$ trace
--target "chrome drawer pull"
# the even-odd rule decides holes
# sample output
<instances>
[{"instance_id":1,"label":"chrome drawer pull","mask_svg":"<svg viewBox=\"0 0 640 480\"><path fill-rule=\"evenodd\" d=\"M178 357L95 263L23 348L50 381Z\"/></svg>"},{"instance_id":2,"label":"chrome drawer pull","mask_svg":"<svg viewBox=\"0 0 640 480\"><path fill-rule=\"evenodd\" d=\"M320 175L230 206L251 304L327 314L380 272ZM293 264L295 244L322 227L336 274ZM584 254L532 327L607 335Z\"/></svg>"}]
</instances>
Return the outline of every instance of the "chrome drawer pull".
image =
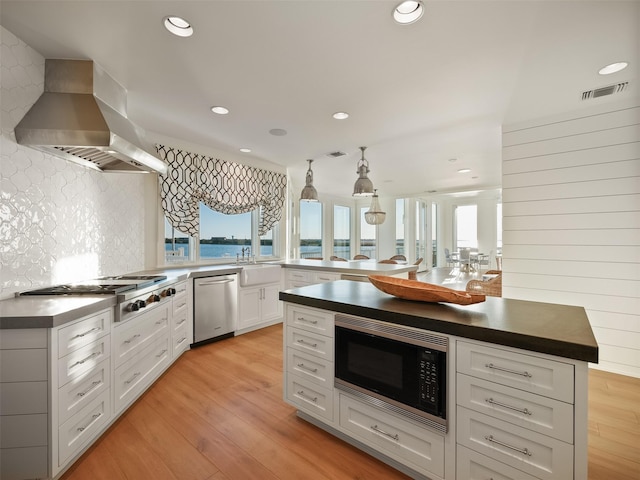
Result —
<instances>
[{"instance_id":1,"label":"chrome drawer pull","mask_svg":"<svg viewBox=\"0 0 640 480\"><path fill-rule=\"evenodd\" d=\"M297 340L297 343L304 345L305 345L309 346L313 348L317 348L317 343L312 344L312 343L307 342L303 340Z\"/></svg>"},{"instance_id":2,"label":"chrome drawer pull","mask_svg":"<svg viewBox=\"0 0 640 480\"><path fill-rule=\"evenodd\" d=\"M97 330L98 331L102 330L101 329L100 327L95 327L83 333L75 335L73 338L74 339L83 337Z\"/></svg>"},{"instance_id":3,"label":"chrome drawer pull","mask_svg":"<svg viewBox=\"0 0 640 480\"><path fill-rule=\"evenodd\" d=\"M491 398L489 398L485 400L487 403L512 410L526 415L532 415L532 412L530 411L526 408L522 409L515 407L502 403L496 401Z\"/></svg>"},{"instance_id":4,"label":"chrome drawer pull","mask_svg":"<svg viewBox=\"0 0 640 480\"><path fill-rule=\"evenodd\" d=\"M140 374L140 372L136 372L130 379L125 381L125 385L128 385L134 381Z\"/></svg>"},{"instance_id":5,"label":"chrome drawer pull","mask_svg":"<svg viewBox=\"0 0 640 480\"><path fill-rule=\"evenodd\" d=\"M376 432L386 436L396 441L399 441L399 437L398 434L393 435L380 429L377 425L372 426L370 428Z\"/></svg>"},{"instance_id":6,"label":"chrome drawer pull","mask_svg":"<svg viewBox=\"0 0 640 480\"><path fill-rule=\"evenodd\" d=\"M185 306L186 306L186 302L185 302L181 304L176 307L176 309L179 309Z\"/></svg>"},{"instance_id":7,"label":"chrome drawer pull","mask_svg":"<svg viewBox=\"0 0 640 480\"><path fill-rule=\"evenodd\" d=\"M317 373L318 369L316 368L311 368L306 366L302 363L298 363L297 366L302 369L309 371L313 373Z\"/></svg>"},{"instance_id":8,"label":"chrome drawer pull","mask_svg":"<svg viewBox=\"0 0 640 480\"><path fill-rule=\"evenodd\" d=\"M100 355L100 352L95 352L93 353L87 357L73 364L70 368L73 368L78 365L82 364L98 355Z\"/></svg>"},{"instance_id":9,"label":"chrome drawer pull","mask_svg":"<svg viewBox=\"0 0 640 480\"><path fill-rule=\"evenodd\" d=\"M161 357L168 351L167 349L163 349L157 356L156 354L156 358L160 358Z\"/></svg>"},{"instance_id":10,"label":"chrome drawer pull","mask_svg":"<svg viewBox=\"0 0 640 480\"><path fill-rule=\"evenodd\" d=\"M317 403L318 398L316 397L311 397L305 394L303 390L297 392L299 396L300 396L315 403Z\"/></svg>"},{"instance_id":11,"label":"chrome drawer pull","mask_svg":"<svg viewBox=\"0 0 640 480\"><path fill-rule=\"evenodd\" d=\"M88 428L103 414L99 413L92 415L90 423L87 426L83 427L79 427L78 426L77 431L81 432Z\"/></svg>"},{"instance_id":12,"label":"chrome drawer pull","mask_svg":"<svg viewBox=\"0 0 640 480\"><path fill-rule=\"evenodd\" d=\"M135 340L135 339L140 337L142 335L138 334L135 334L134 336L129 339L124 341L125 344L129 344Z\"/></svg>"},{"instance_id":13,"label":"chrome drawer pull","mask_svg":"<svg viewBox=\"0 0 640 480\"><path fill-rule=\"evenodd\" d=\"M314 325L318 323L318 321L316 320L311 320L307 319L304 317L298 317L297 320L313 324Z\"/></svg>"},{"instance_id":14,"label":"chrome drawer pull","mask_svg":"<svg viewBox=\"0 0 640 480\"><path fill-rule=\"evenodd\" d=\"M167 320L167 318L164 318L154 323L157 325L160 325L166 322Z\"/></svg>"},{"instance_id":15,"label":"chrome drawer pull","mask_svg":"<svg viewBox=\"0 0 640 480\"><path fill-rule=\"evenodd\" d=\"M181 344L182 342L186 340L186 337L183 337L179 340L178 340L177 344Z\"/></svg>"},{"instance_id":16,"label":"chrome drawer pull","mask_svg":"<svg viewBox=\"0 0 640 480\"><path fill-rule=\"evenodd\" d=\"M93 390L99 385L103 382L100 381L94 381L91 385L86 391L77 393L77 396L83 397L84 396Z\"/></svg>"},{"instance_id":17,"label":"chrome drawer pull","mask_svg":"<svg viewBox=\"0 0 640 480\"><path fill-rule=\"evenodd\" d=\"M490 442L495 443L528 456L532 456L532 452L527 449L528 448L520 449L518 448L502 442L495 439L492 435L487 435L489 436L485 436L485 439Z\"/></svg>"},{"instance_id":18,"label":"chrome drawer pull","mask_svg":"<svg viewBox=\"0 0 640 480\"><path fill-rule=\"evenodd\" d=\"M178 321L177 326L181 325L186 322L186 318L184 319L182 319L179 323Z\"/></svg>"},{"instance_id":19,"label":"chrome drawer pull","mask_svg":"<svg viewBox=\"0 0 640 480\"><path fill-rule=\"evenodd\" d=\"M495 366L494 364L490 363L485 365L486 368L493 369L522 376L529 378L531 378L533 374L528 373L527 371L521 372L509 369L502 367Z\"/></svg>"}]
</instances>

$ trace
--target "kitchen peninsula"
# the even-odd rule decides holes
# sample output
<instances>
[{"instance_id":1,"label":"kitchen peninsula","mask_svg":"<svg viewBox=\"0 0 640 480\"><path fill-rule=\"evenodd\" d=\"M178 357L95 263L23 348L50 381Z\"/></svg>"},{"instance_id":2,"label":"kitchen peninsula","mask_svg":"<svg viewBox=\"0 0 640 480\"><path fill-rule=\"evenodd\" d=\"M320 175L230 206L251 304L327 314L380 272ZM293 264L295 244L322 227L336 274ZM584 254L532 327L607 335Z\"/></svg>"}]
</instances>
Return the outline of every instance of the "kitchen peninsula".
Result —
<instances>
[{"instance_id":1,"label":"kitchen peninsula","mask_svg":"<svg viewBox=\"0 0 640 480\"><path fill-rule=\"evenodd\" d=\"M435 479L492 478L564 480L587 478L587 392L588 362L598 362L598 348L584 309L580 307L489 297L482 303L466 306L405 301L383 293L368 283L342 280L287 290L280 293L280 299L285 302L284 396L286 401L298 408L299 416L340 437L414 477ZM383 331L400 327L446 339L445 385L446 432L439 431L421 420L411 410L371 395L363 388L341 388L336 377L344 350L334 346L336 323L346 318L357 325L370 324Z\"/></svg>"}]
</instances>

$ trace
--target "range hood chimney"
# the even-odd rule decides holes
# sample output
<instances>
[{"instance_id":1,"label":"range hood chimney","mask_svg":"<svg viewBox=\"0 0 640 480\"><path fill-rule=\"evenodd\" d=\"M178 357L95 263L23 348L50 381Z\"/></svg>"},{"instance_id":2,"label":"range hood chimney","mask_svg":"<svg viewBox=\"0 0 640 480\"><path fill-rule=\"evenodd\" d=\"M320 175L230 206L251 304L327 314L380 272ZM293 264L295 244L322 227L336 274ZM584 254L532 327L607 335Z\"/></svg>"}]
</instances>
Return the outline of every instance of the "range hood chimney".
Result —
<instances>
[{"instance_id":1,"label":"range hood chimney","mask_svg":"<svg viewBox=\"0 0 640 480\"><path fill-rule=\"evenodd\" d=\"M167 170L166 164L154 155L152 146L143 142L145 132L126 118L126 90L105 72L89 60L69 60L45 59L44 92L15 128L15 134L17 142L88 167L106 172L155 172L164 174Z\"/></svg>"}]
</instances>

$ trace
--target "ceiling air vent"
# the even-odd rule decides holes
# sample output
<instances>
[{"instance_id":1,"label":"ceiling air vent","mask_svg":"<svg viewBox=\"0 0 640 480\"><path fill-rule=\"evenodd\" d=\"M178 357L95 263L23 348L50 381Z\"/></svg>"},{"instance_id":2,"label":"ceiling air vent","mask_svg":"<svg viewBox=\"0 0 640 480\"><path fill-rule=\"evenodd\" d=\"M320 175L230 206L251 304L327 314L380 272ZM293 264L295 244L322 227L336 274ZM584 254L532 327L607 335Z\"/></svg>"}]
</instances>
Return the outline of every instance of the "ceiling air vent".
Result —
<instances>
[{"instance_id":1,"label":"ceiling air vent","mask_svg":"<svg viewBox=\"0 0 640 480\"><path fill-rule=\"evenodd\" d=\"M622 92L626 90L628 86L628 82L620 83L582 92L582 100L586 100L600 97Z\"/></svg>"},{"instance_id":2,"label":"ceiling air vent","mask_svg":"<svg viewBox=\"0 0 640 480\"><path fill-rule=\"evenodd\" d=\"M344 152L338 151L334 151L336 152L331 152L326 155L335 158L337 158L346 155Z\"/></svg>"}]
</instances>

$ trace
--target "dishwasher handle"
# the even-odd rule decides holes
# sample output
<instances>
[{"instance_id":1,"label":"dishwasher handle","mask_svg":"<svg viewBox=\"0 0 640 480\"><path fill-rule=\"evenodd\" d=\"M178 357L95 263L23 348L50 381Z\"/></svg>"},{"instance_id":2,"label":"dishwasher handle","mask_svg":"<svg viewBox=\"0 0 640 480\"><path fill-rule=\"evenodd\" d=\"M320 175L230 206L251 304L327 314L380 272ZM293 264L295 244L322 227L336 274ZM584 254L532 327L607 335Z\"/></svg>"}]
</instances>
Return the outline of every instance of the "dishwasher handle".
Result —
<instances>
[{"instance_id":1,"label":"dishwasher handle","mask_svg":"<svg viewBox=\"0 0 640 480\"><path fill-rule=\"evenodd\" d=\"M217 285L229 283L233 282L236 280L233 278L223 278L219 280L213 280L209 279L202 281L197 282L197 286Z\"/></svg>"}]
</instances>

